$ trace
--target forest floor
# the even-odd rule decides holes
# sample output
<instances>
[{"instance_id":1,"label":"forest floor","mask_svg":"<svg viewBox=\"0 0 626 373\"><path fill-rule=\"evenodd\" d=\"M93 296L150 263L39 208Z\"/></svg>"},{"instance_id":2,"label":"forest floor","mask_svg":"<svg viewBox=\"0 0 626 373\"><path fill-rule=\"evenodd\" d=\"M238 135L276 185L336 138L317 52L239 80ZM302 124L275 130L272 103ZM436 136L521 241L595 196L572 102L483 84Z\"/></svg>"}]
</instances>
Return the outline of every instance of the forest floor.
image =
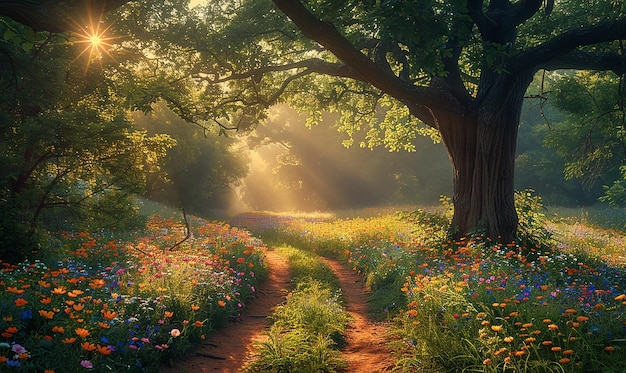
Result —
<instances>
[{"instance_id":1,"label":"forest floor","mask_svg":"<svg viewBox=\"0 0 626 373\"><path fill-rule=\"evenodd\" d=\"M183 360L175 361L172 367L163 367L161 373L209 373L213 372L234 373L240 372L255 357L255 345L266 338L264 332L270 324L268 317L272 314L276 306L282 303L291 287L289 268L286 258L269 249L266 253L266 260L269 270L268 278L257 292L258 296L242 313L239 319L230 323L217 331L196 349L195 353ZM387 337L387 329L386 324L372 321L367 313L367 292L361 278L350 269L338 262L328 259L324 259L339 280L342 291L345 308L353 319L346 335L347 346L340 351L348 366L345 372L354 373L390 372L394 365L391 353L386 347Z\"/></svg>"}]
</instances>

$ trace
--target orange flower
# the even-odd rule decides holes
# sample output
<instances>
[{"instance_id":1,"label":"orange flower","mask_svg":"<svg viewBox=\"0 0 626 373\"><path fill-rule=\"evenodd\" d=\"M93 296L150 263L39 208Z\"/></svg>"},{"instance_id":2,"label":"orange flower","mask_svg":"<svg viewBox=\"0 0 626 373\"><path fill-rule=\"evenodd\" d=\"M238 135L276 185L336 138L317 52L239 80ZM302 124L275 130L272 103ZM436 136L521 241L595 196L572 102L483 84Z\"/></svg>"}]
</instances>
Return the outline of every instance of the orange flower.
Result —
<instances>
[{"instance_id":1,"label":"orange flower","mask_svg":"<svg viewBox=\"0 0 626 373\"><path fill-rule=\"evenodd\" d=\"M532 343L536 341L536 338L532 337L529 337L525 339L524 342L527 343Z\"/></svg>"},{"instance_id":2,"label":"orange flower","mask_svg":"<svg viewBox=\"0 0 626 373\"><path fill-rule=\"evenodd\" d=\"M62 286L58 287L55 287L52 292L53 294L60 295L65 294L67 292L66 287Z\"/></svg>"},{"instance_id":3,"label":"orange flower","mask_svg":"<svg viewBox=\"0 0 626 373\"><path fill-rule=\"evenodd\" d=\"M558 325L554 324L549 324L548 327L549 330L554 331L558 330L559 329Z\"/></svg>"},{"instance_id":4,"label":"orange flower","mask_svg":"<svg viewBox=\"0 0 626 373\"><path fill-rule=\"evenodd\" d=\"M52 369L48 369L44 370L44 373L54 373L56 372Z\"/></svg>"},{"instance_id":5,"label":"orange flower","mask_svg":"<svg viewBox=\"0 0 626 373\"><path fill-rule=\"evenodd\" d=\"M103 355L107 355L111 354L112 351L105 346L98 345L96 346L99 353Z\"/></svg>"},{"instance_id":6,"label":"orange flower","mask_svg":"<svg viewBox=\"0 0 626 373\"><path fill-rule=\"evenodd\" d=\"M29 303L28 302L28 301L23 298L19 297L21 298L17 298L14 302L17 307L21 307Z\"/></svg>"},{"instance_id":7,"label":"orange flower","mask_svg":"<svg viewBox=\"0 0 626 373\"><path fill-rule=\"evenodd\" d=\"M520 350L512 352L513 356L518 357L522 356L526 354L526 351L522 350Z\"/></svg>"},{"instance_id":8,"label":"orange flower","mask_svg":"<svg viewBox=\"0 0 626 373\"><path fill-rule=\"evenodd\" d=\"M20 289L19 289L16 287L7 287L6 290L8 292L20 295L24 293L25 291L26 290Z\"/></svg>"},{"instance_id":9,"label":"orange flower","mask_svg":"<svg viewBox=\"0 0 626 373\"><path fill-rule=\"evenodd\" d=\"M49 288L51 286L50 283L47 282L42 280L38 280L38 284L43 288Z\"/></svg>"},{"instance_id":10,"label":"orange flower","mask_svg":"<svg viewBox=\"0 0 626 373\"><path fill-rule=\"evenodd\" d=\"M75 304L72 306L75 311L82 311L84 307L84 304L80 303L79 304Z\"/></svg>"},{"instance_id":11,"label":"orange flower","mask_svg":"<svg viewBox=\"0 0 626 373\"><path fill-rule=\"evenodd\" d=\"M572 315L577 313L577 310L573 309L567 309L563 312L565 312L565 314L572 314Z\"/></svg>"},{"instance_id":12,"label":"orange flower","mask_svg":"<svg viewBox=\"0 0 626 373\"><path fill-rule=\"evenodd\" d=\"M574 354L574 351L570 349L571 350L564 350L562 353L565 355L570 355Z\"/></svg>"},{"instance_id":13,"label":"orange flower","mask_svg":"<svg viewBox=\"0 0 626 373\"><path fill-rule=\"evenodd\" d=\"M5 331L8 333L12 334L16 334L18 332L18 328L14 326L10 326L12 327L8 327Z\"/></svg>"},{"instance_id":14,"label":"orange flower","mask_svg":"<svg viewBox=\"0 0 626 373\"><path fill-rule=\"evenodd\" d=\"M61 334L65 332L64 328L61 326L55 326L52 328L52 332L55 333L61 333Z\"/></svg>"},{"instance_id":15,"label":"orange flower","mask_svg":"<svg viewBox=\"0 0 626 373\"><path fill-rule=\"evenodd\" d=\"M105 284L105 281L102 279L93 279L89 285L89 286L94 289L98 289L102 288Z\"/></svg>"},{"instance_id":16,"label":"orange flower","mask_svg":"<svg viewBox=\"0 0 626 373\"><path fill-rule=\"evenodd\" d=\"M542 342L542 345L546 346L550 346L554 343L553 342L549 340L546 340Z\"/></svg>"},{"instance_id":17,"label":"orange flower","mask_svg":"<svg viewBox=\"0 0 626 373\"><path fill-rule=\"evenodd\" d=\"M102 312L103 316L106 320L110 320L114 319L117 315L117 313L112 311L107 310L103 310Z\"/></svg>"},{"instance_id":18,"label":"orange flower","mask_svg":"<svg viewBox=\"0 0 626 373\"><path fill-rule=\"evenodd\" d=\"M418 311L414 309L412 309L408 311L409 318L410 317L414 317L418 315Z\"/></svg>"},{"instance_id":19,"label":"orange flower","mask_svg":"<svg viewBox=\"0 0 626 373\"><path fill-rule=\"evenodd\" d=\"M87 329L81 328L76 328L75 331L77 335L83 338L85 338L90 335L90 333Z\"/></svg>"},{"instance_id":20,"label":"orange flower","mask_svg":"<svg viewBox=\"0 0 626 373\"><path fill-rule=\"evenodd\" d=\"M12 338L13 334L5 332L1 332L3 333L0 333L0 336L4 338Z\"/></svg>"},{"instance_id":21,"label":"orange flower","mask_svg":"<svg viewBox=\"0 0 626 373\"><path fill-rule=\"evenodd\" d=\"M491 359L488 358L483 361L483 365L487 365L491 363Z\"/></svg>"},{"instance_id":22,"label":"orange flower","mask_svg":"<svg viewBox=\"0 0 626 373\"><path fill-rule=\"evenodd\" d=\"M197 327L202 327L204 325L203 322L198 320L199 321L196 321L194 325Z\"/></svg>"},{"instance_id":23,"label":"orange flower","mask_svg":"<svg viewBox=\"0 0 626 373\"><path fill-rule=\"evenodd\" d=\"M165 317L167 318L171 318L173 316L174 312L170 311L165 311Z\"/></svg>"},{"instance_id":24,"label":"orange flower","mask_svg":"<svg viewBox=\"0 0 626 373\"><path fill-rule=\"evenodd\" d=\"M54 315L54 312L52 311L40 310L38 311L41 316L47 319L53 319Z\"/></svg>"},{"instance_id":25,"label":"orange flower","mask_svg":"<svg viewBox=\"0 0 626 373\"><path fill-rule=\"evenodd\" d=\"M0 364L3 364L7 362L8 360L8 358L2 355L0 355Z\"/></svg>"},{"instance_id":26,"label":"orange flower","mask_svg":"<svg viewBox=\"0 0 626 373\"><path fill-rule=\"evenodd\" d=\"M90 343L86 341L81 344L81 346L82 348L87 351L93 351L97 349L97 347L93 344Z\"/></svg>"},{"instance_id":27,"label":"orange flower","mask_svg":"<svg viewBox=\"0 0 626 373\"><path fill-rule=\"evenodd\" d=\"M609 346L604 347L603 351L604 349L604 351L611 352L615 351L615 347L609 345Z\"/></svg>"},{"instance_id":28,"label":"orange flower","mask_svg":"<svg viewBox=\"0 0 626 373\"><path fill-rule=\"evenodd\" d=\"M613 299L616 301L621 301L625 299L626 299L626 294L621 294L617 296Z\"/></svg>"},{"instance_id":29,"label":"orange flower","mask_svg":"<svg viewBox=\"0 0 626 373\"><path fill-rule=\"evenodd\" d=\"M589 317L585 316L582 316L582 315L575 318L580 322L584 322L589 320Z\"/></svg>"},{"instance_id":30,"label":"orange flower","mask_svg":"<svg viewBox=\"0 0 626 373\"><path fill-rule=\"evenodd\" d=\"M491 327L491 331L492 330L497 333L503 330L503 326L501 325L492 325Z\"/></svg>"},{"instance_id":31,"label":"orange flower","mask_svg":"<svg viewBox=\"0 0 626 373\"><path fill-rule=\"evenodd\" d=\"M558 346L553 346L555 347L551 347L551 351L554 352L559 352L563 349L562 348Z\"/></svg>"},{"instance_id":32,"label":"orange flower","mask_svg":"<svg viewBox=\"0 0 626 373\"><path fill-rule=\"evenodd\" d=\"M46 305L51 303L52 299L53 298L47 297L40 299L40 303Z\"/></svg>"},{"instance_id":33,"label":"orange flower","mask_svg":"<svg viewBox=\"0 0 626 373\"><path fill-rule=\"evenodd\" d=\"M70 338L64 338L62 341L62 343L67 344L71 344L75 342L76 340L75 336Z\"/></svg>"},{"instance_id":34,"label":"orange flower","mask_svg":"<svg viewBox=\"0 0 626 373\"><path fill-rule=\"evenodd\" d=\"M513 342L514 338L512 336L508 336L503 339L504 341L505 342L509 343Z\"/></svg>"},{"instance_id":35,"label":"orange flower","mask_svg":"<svg viewBox=\"0 0 626 373\"><path fill-rule=\"evenodd\" d=\"M562 357L559 361L559 363L564 364L566 364L570 362L570 359L565 357L563 359Z\"/></svg>"},{"instance_id":36,"label":"orange flower","mask_svg":"<svg viewBox=\"0 0 626 373\"><path fill-rule=\"evenodd\" d=\"M196 311L200 309L200 307L194 304L192 304L191 307L192 311Z\"/></svg>"},{"instance_id":37,"label":"orange flower","mask_svg":"<svg viewBox=\"0 0 626 373\"><path fill-rule=\"evenodd\" d=\"M221 307L225 307L226 303L222 300L218 300L218 305Z\"/></svg>"}]
</instances>

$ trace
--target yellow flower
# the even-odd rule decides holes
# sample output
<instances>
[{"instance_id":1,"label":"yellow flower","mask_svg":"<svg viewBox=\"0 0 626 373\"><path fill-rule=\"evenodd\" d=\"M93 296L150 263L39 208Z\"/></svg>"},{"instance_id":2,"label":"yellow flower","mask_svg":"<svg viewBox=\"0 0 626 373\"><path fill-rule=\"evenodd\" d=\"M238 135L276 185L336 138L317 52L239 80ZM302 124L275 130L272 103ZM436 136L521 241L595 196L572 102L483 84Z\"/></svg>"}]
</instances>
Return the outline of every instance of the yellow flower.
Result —
<instances>
[{"instance_id":1,"label":"yellow flower","mask_svg":"<svg viewBox=\"0 0 626 373\"><path fill-rule=\"evenodd\" d=\"M491 330L492 330L497 333L502 331L503 330L503 326L501 325L493 325L491 326Z\"/></svg>"},{"instance_id":2,"label":"yellow flower","mask_svg":"<svg viewBox=\"0 0 626 373\"><path fill-rule=\"evenodd\" d=\"M505 341L503 342L509 343L513 342L514 338L512 336L508 336L503 339Z\"/></svg>"}]
</instances>

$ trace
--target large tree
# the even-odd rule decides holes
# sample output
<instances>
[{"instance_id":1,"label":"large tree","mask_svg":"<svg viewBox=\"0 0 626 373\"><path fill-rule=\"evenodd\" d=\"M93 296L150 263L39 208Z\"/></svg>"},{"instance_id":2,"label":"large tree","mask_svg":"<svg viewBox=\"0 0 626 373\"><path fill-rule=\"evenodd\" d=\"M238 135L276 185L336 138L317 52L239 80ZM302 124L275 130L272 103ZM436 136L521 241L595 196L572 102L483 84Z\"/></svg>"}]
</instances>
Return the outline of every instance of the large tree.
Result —
<instances>
[{"instance_id":1,"label":"large tree","mask_svg":"<svg viewBox=\"0 0 626 373\"><path fill-rule=\"evenodd\" d=\"M188 6L168 2L155 2L148 6L133 1L119 13L119 32L134 33L141 39L151 38L157 43L135 43L134 49L148 51L144 69L152 72L152 80L145 75L135 83L147 106L162 96L183 118L201 124L211 119L224 127L242 128L259 119L264 108L284 100L301 109L309 110L314 123L324 109L342 113L341 128L354 138L360 129L366 132L362 142L367 145L385 144L393 148L411 148L410 138L432 127L444 142L453 167L455 213L453 223L457 238L466 235L474 228L483 226L491 237L505 241L514 240L518 221L514 205L513 175L518 123L525 91L538 70L574 69L608 71L622 76L626 65L619 40L626 39L626 20L623 2L610 0L576 1L528 0L379 1L367 0L273 0L274 8L269 1L215 0L187 16ZM198 88L193 105L176 88L185 77Z\"/></svg>"}]
</instances>

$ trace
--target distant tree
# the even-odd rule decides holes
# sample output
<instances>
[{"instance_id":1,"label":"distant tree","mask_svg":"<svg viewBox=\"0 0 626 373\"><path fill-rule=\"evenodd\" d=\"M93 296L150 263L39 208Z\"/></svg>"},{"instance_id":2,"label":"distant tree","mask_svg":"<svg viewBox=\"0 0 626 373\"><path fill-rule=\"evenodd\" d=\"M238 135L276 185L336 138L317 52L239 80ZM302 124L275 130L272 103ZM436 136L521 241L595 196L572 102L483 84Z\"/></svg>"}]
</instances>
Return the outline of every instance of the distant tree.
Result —
<instances>
[{"instance_id":1,"label":"distant tree","mask_svg":"<svg viewBox=\"0 0 626 373\"><path fill-rule=\"evenodd\" d=\"M165 203L171 206L183 208L188 212L209 217L215 209L225 209L234 197L232 186L248 174L247 159L242 152L237 152L238 143L234 137L218 136L215 128L204 131L198 127L189 125L162 105L156 105L154 110L148 115L137 114L133 116L135 125L147 130L149 134L166 134L176 139L176 145L168 150L163 160L162 170L166 173L167 178L157 177L151 178L147 184L146 195L153 200Z\"/></svg>"}]
</instances>

